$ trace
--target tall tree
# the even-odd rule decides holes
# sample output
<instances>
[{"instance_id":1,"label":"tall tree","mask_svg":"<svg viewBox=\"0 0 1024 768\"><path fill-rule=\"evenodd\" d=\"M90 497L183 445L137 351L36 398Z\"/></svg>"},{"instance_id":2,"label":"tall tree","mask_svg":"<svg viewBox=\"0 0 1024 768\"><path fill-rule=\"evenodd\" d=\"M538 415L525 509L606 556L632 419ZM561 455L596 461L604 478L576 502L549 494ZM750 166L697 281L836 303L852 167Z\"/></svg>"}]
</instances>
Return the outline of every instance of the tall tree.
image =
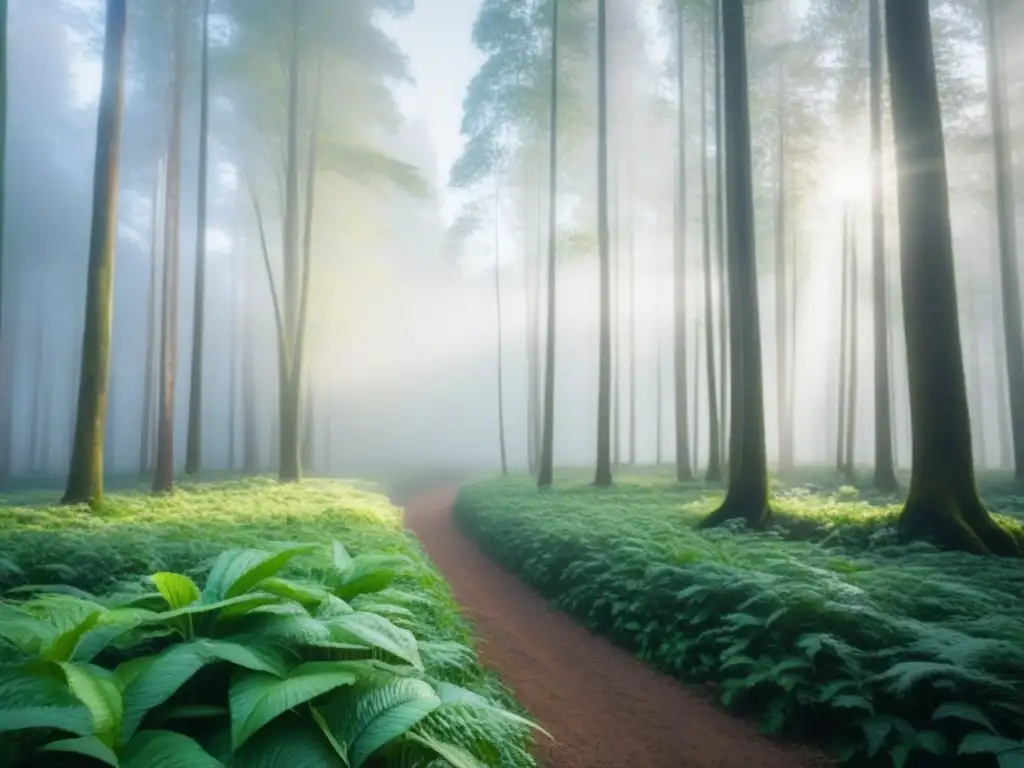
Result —
<instances>
[{"instance_id":1,"label":"tall tree","mask_svg":"<svg viewBox=\"0 0 1024 768\"><path fill-rule=\"evenodd\" d=\"M723 504L701 522L705 528L731 519L743 519L753 527L762 527L770 517L765 436L760 324L755 243L747 64L743 0L722 0L722 9L727 192L729 291L731 374L730 462L727 493Z\"/></svg>"},{"instance_id":2,"label":"tall tree","mask_svg":"<svg viewBox=\"0 0 1024 768\"><path fill-rule=\"evenodd\" d=\"M892 415L891 408L889 354L889 327L885 251L883 165L881 136L882 112L882 31L880 0L869 0L869 71L871 155L871 209L872 277L875 427L874 486L882 492L895 492L898 488L894 460Z\"/></svg>"},{"instance_id":3,"label":"tall tree","mask_svg":"<svg viewBox=\"0 0 1024 768\"><path fill-rule=\"evenodd\" d=\"M494 265L495 275L494 280L497 340L497 401L500 459L503 476L508 474L508 467L505 428L504 409L504 367L503 344L503 330L500 245L500 203L499 178L496 173L495 178L494 201Z\"/></svg>"},{"instance_id":4,"label":"tall tree","mask_svg":"<svg viewBox=\"0 0 1024 768\"><path fill-rule=\"evenodd\" d=\"M171 120L167 161L165 204L164 251L161 310L159 398L157 428L156 463L152 488L154 493L169 493L173 488L174 456L174 409L177 362L180 229L182 130L186 68L186 12L184 0L177 0L175 7L174 34L174 72L172 80Z\"/></svg>"},{"instance_id":5,"label":"tall tree","mask_svg":"<svg viewBox=\"0 0 1024 768\"><path fill-rule=\"evenodd\" d=\"M787 404L789 357L787 322L787 261L785 252L787 235L786 162L786 54L789 8L785 1L780 6L780 33L782 50L779 57L776 89L778 130L777 131L774 248L775 254L775 327L777 347L776 376L776 403L780 467L784 470L791 470L793 461L793 434Z\"/></svg>"},{"instance_id":6,"label":"tall tree","mask_svg":"<svg viewBox=\"0 0 1024 768\"><path fill-rule=\"evenodd\" d=\"M674 372L676 476L680 483L693 478L689 444L686 339L686 142L685 81L685 18L683 2L679 2L677 6L676 51L678 114L677 138L678 190L678 219L676 223L673 274L674 298L673 304L674 324Z\"/></svg>"},{"instance_id":7,"label":"tall tree","mask_svg":"<svg viewBox=\"0 0 1024 768\"><path fill-rule=\"evenodd\" d=\"M849 376L850 348L849 342L850 330L849 326L850 310L850 208L844 206L841 231L841 271L840 286L841 294L840 309L839 374L837 404L838 416L836 451L836 472L843 473L846 463L846 433L848 425L847 412L848 400L847 396Z\"/></svg>"},{"instance_id":8,"label":"tall tree","mask_svg":"<svg viewBox=\"0 0 1024 768\"><path fill-rule=\"evenodd\" d=\"M597 445L597 463L594 484L602 488L612 484L611 457L611 286L608 208L608 143L607 0L598 0L597 33L598 83L597 169L598 187L598 238L600 281L599 358Z\"/></svg>"},{"instance_id":9,"label":"tall tree","mask_svg":"<svg viewBox=\"0 0 1024 768\"><path fill-rule=\"evenodd\" d=\"M705 315L705 344L708 402L709 449L708 462L705 478L709 482L719 482L722 478L721 453L721 439L719 429L718 393L715 367L713 277L711 250L707 146L707 23L701 31L701 108L700 113L701 135L701 176L703 272Z\"/></svg>"},{"instance_id":10,"label":"tall tree","mask_svg":"<svg viewBox=\"0 0 1024 768\"><path fill-rule=\"evenodd\" d=\"M8 0L0 0L0 482L5 481L9 466L9 447L10 398L7 391L10 385L10 367L7 363L9 352L5 343L4 310L5 255L4 242L6 202L6 155L7 133L8 71Z\"/></svg>"},{"instance_id":11,"label":"tall tree","mask_svg":"<svg viewBox=\"0 0 1024 768\"><path fill-rule=\"evenodd\" d=\"M896 155L903 299L913 450L913 463L908 497L898 523L905 536L931 535L942 546L978 553L1017 555L1021 549L1011 534L999 526L982 504L975 481L969 415L959 327L944 141L930 24L928 0L886 0L886 34Z\"/></svg>"},{"instance_id":12,"label":"tall tree","mask_svg":"<svg viewBox=\"0 0 1024 768\"><path fill-rule=\"evenodd\" d=\"M206 276L208 159L209 137L209 52L210 0L203 0L202 15L202 42L200 84L199 171L197 202L196 251L191 369L185 472L190 475L199 472L202 448L202 399L205 316L205 282Z\"/></svg>"},{"instance_id":13,"label":"tall tree","mask_svg":"<svg viewBox=\"0 0 1024 768\"><path fill-rule=\"evenodd\" d=\"M538 488L549 488L553 481L554 407L555 380L556 305L557 191L557 132L558 126L559 0L552 0L551 41L549 170L549 188L547 276L547 317L544 380L543 418L540 461L538 473ZM598 459L598 470L600 473L603 452L610 454L610 433L604 438L608 448L599 448Z\"/></svg>"},{"instance_id":14,"label":"tall tree","mask_svg":"<svg viewBox=\"0 0 1024 768\"><path fill-rule=\"evenodd\" d=\"M845 433L846 444L843 471L846 481L852 484L855 480L854 456L856 440L856 429L857 425L856 412L858 380L858 340L859 314L858 267L856 235L856 227L851 225L849 233L849 243L847 247L849 262L849 320L848 353L849 371L846 412L847 418Z\"/></svg>"},{"instance_id":15,"label":"tall tree","mask_svg":"<svg viewBox=\"0 0 1024 768\"><path fill-rule=\"evenodd\" d=\"M723 92L724 72L722 45L722 0L712 0L714 6L713 15L713 25L715 61L714 69L715 85L714 89L715 109L715 153L716 173L715 196L716 242L718 253L719 295L719 356L720 364L719 399L722 405L720 425L721 439L720 453L723 460L727 459L728 410L726 406L728 402L727 392L729 368L728 341L728 310L729 304L727 238L725 223L725 166L726 150L724 136L724 96Z\"/></svg>"},{"instance_id":16,"label":"tall tree","mask_svg":"<svg viewBox=\"0 0 1024 768\"><path fill-rule=\"evenodd\" d=\"M127 13L126 0L107 0L103 54L103 72L98 113L97 136L93 182L93 204L86 297L86 306L74 440L67 484L62 501L66 504L87 503L95 507L101 502L103 490L103 453L113 300L113 282L116 238L118 165L124 104L125 47Z\"/></svg>"},{"instance_id":17,"label":"tall tree","mask_svg":"<svg viewBox=\"0 0 1024 768\"><path fill-rule=\"evenodd\" d=\"M152 462L153 446L152 430L153 426L153 398L155 366L155 342L157 327L156 307L157 275L161 265L159 254L160 222L162 214L162 189L164 182L165 166L163 157L158 164L151 201L151 239L145 332L144 370L142 380L142 410L139 459L139 475L145 474L150 470Z\"/></svg>"},{"instance_id":18,"label":"tall tree","mask_svg":"<svg viewBox=\"0 0 1024 768\"><path fill-rule=\"evenodd\" d=\"M986 0L984 9L989 107L993 139L994 174L996 194L1000 277L1008 389L1011 419L1015 479L1024 483L1024 329L1022 325L1022 315L1014 204L1013 167L1009 136L1009 124L1005 102L999 19L996 0Z\"/></svg>"}]
</instances>

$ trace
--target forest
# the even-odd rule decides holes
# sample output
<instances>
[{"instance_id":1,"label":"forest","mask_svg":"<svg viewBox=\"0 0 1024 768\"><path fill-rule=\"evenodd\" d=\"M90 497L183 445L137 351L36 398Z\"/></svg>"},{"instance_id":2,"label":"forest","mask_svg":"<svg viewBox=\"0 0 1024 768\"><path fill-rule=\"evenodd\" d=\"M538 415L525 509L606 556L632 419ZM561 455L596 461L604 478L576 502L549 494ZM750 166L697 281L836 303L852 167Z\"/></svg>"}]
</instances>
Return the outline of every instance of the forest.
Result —
<instances>
[{"instance_id":1,"label":"forest","mask_svg":"<svg viewBox=\"0 0 1024 768\"><path fill-rule=\"evenodd\" d=\"M1024 223L1024 29L1024 2L1005 0L0 0L0 767L229 768L578 768L678 766L1024 768L1024 327L1017 228Z\"/></svg>"}]
</instances>

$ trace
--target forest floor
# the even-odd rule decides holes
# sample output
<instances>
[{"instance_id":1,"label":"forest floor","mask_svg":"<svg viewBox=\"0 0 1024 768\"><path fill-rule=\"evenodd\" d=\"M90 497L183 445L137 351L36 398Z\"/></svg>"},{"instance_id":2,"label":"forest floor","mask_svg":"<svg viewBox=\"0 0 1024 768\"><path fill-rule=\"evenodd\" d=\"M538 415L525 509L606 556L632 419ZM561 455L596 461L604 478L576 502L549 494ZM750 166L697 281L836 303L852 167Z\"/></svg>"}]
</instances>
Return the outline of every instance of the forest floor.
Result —
<instances>
[{"instance_id":1,"label":"forest floor","mask_svg":"<svg viewBox=\"0 0 1024 768\"><path fill-rule=\"evenodd\" d=\"M452 507L453 529L440 496L408 517L480 629L486 655L555 737L591 756L579 762L556 762L572 750L552 748L553 765L671 765L641 757L601 763L598 755L618 755L619 744L677 750L680 765L737 765L771 764L776 753L766 749L763 763L744 762L741 752L731 753L722 734L739 733L746 724L729 723L709 705L654 677L632 655L682 682L705 685L727 709L759 719L761 732L826 747L840 758L875 765L981 768L1024 764L1024 708L1018 695L1024 675L1024 569L1019 561L939 551L926 542L900 543L894 527L901 500L830 481L828 471L773 483L774 522L766 532L749 532L741 523L704 531L695 525L722 501L722 489L675 482L669 472L620 474L613 488L594 489L587 474L566 472L543 494L525 477L486 480L462 487ZM1020 530L1024 500L1004 478L984 477L982 493L1003 522ZM467 542L467 537L506 571L497 570ZM586 629L624 650L599 643ZM519 579L540 596L523 592Z\"/></svg>"},{"instance_id":2,"label":"forest floor","mask_svg":"<svg viewBox=\"0 0 1024 768\"><path fill-rule=\"evenodd\" d=\"M827 763L825 759L809 750L780 745L759 734L751 722L734 718L711 703L709 691L689 688L641 663L634 655L593 634L565 614L547 606L546 601L486 557L453 524L450 509L455 493L441 490L419 496L406 506L406 522L448 582L479 635L481 660L499 673L518 699L554 738L538 737L537 758L545 768L737 768L796 768Z\"/></svg>"}]
</instances>

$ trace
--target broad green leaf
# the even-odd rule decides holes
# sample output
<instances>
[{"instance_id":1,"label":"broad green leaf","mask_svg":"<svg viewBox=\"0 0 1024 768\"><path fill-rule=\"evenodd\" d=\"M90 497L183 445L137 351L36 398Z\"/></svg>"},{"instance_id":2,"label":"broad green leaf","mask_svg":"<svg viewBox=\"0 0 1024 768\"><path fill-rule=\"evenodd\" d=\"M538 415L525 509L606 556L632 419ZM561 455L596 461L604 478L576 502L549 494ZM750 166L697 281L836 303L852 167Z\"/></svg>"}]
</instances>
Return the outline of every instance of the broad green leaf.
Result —
<instances>
[{"instance_id":1,"label":"broad green leaf","mask_svg":"<svg viewBox=\"0 0 1024 768\"><path fill-rule=\"evenodd\" d=\"M538 724L499 706L482 696L459 686L443 682L437 682L434 687L441 701L444 706L452 705L469 707L484 710L489 713L512 724L536 730L552 739L549 733Z\"/></svg>"},{"instance_id":2,"label":"broad green leaf","mask_svg":"<svg viewBox=\"0 0 1024 768\"><path fill-rule=\"evenodd\" d=\"M237 549L224 552L217 558L208 577L203 594L203 601L209 603L234 598L247 592L261 581L275 575L294 557L315 551L318 547L314 545L295 545L274 553L252 549Z\"/></svg>"},{"instance_id":3,"label":"broad green leaf","mask_svg":"<svg viewBox=\"0 0 1024 768\"><path fill-rule=\"evenodd\" d=\"M229 694L232 728L232 747L237 750L261 728L285 712L299 705L340 687L353 684L357 678L349 665L337 662L309 662L295 668L283 679L261 672L253 672L241 675L232 683Z\"/></svg>"},{"instance_id":4,"label":"broad green leaf","mask_svg":"<svg viewBox=\"0 0 1024 768\"><path fill-rule=\"evenodd\" d=\"M93 734L92 716L88 708L61 682L51 678L22 675L0 678L0 733L37 728L52 728L72 733L80 737Z\"/></svg>"},{"instance_id":5,"label":"broad green leaf","mask_svg":"<svg viewBox=\"0 0 1024 768\"><path fill-rule=\"evenodd\" d=\"M66 584L47 584L45 585L26 585L9 589L7 593L10 595L25 594L35 594L39 595L52 594L60 594L90 601L95 601L97 596L73 586Z\"/></svg>"},{"instance_id":6,"label":"broad green leaf","mask_svg":"<svg viewBox=\"0 0 1024 768\"><path fill-rule=\"evenodd\" d=\"M486 768L486 766L469 753L457 746L433 738L427 735L414 732L409 732L406 738L426 748L447 762L454 768Z\"/></svg>"},{"instance_id":7,"label":"broad green leaf","mask_svg":"<svg viewBox=\"0 0 1024 768\"><path fill-rule=\"evenodd\" d=\"M120 677L128 680L124 692L125 711L122 737L127 741L137 729L148 712L166 701L205 665L217 662L226 662L238 667L263 673L275 678L285 673L283 662L271 650L226 641L202 639L174 646L155 657L149 664L138 665Z\"/></svg>"},{"instance_id":8,"label":"broad green leaf","mask_svg":"<svg viewBox=\"0 0 1024 768\"><path fill-rule=\"evenodd\" d=\"M335 582L331 584L332 590L337 597L347 600L361 594L376 592L386 589L393 581L399 571L410 566L411 562L406 557L370 553L356 556L346 569L337 573Z\"/></svg>"},{"instance_id":9,"label":"broad green leaf","mask_svg":"<svg viewBox=\"0 0 1024 768\"><path fill-rule=\"evenodd\" d=\"M177 609L167 611L153 615L150 621L154 622L165 623L181 617L191 617L214 613L219 613L218 618L226 618L240 616L250 611L265 605L272 604L281 600L277 596L266 594L247 594L209 603L196 603Z\"/></svg>"},{"instance_id":10,"label":"broad green leaf","mask_svg":"<svg viewBox=\"0 0 1024 768\"><path fill-rule=\"evenodd\" d=\"M296 713L286 713L261 729L239 750L234 752L230 768L349 768L348 764L336 752L311 717Z\"/></svg>"},{"instance_id":11,"label":"broad green leaf","mask_svg":"<svg viewBox=\"0 0 1024 768\"><path fill-rule=\"evenodd\" d=\"M262 581L257 585L260 590L287 599L292 600L309 610L314 609L329 597L329 593L319 585L305 583L273 577Z\"/></svg>"},{"instance_id":12,"label":"broad green leaf","mask_svg":"<svg viewBox=\"0 0 1024 768\"><path fill-rule=\"evenodd\" d=\"M398 627L385 618L373 613L357 613L335 617L326 622L331 630L331 636L336 642L361 644L383 650L405 661L419 669L423 668L415 636L407 630Z\"/></svg>"},{"instance_id":13,"label":"broad green leaf","mask_svg":"<svg viewBox=\"0 0 1024 768\"><path fill-rule=\"evenodd\" d=\"M964 702L947 702L936 708L931 717L933 721L945 719L956 719L976 724L986 729L991 733L995 733L995 728L986 714L975 705Z\"/></svg>"},{"instance_id":14,"label":"broad green leaf","mask_svg":"<svg viewBox=\"0 0 1024 768\"><path fill-rule=\"evenodd\" d=\"M70 660L90 662L99 654L124 635L149 619L153 615L151 611L132 608L118 608L103 613L99 618L96 625L81 638L74 650ZM133 642L144 638L132 636Z\"/></svg>"},{"instance_id":15,"label":"broad green leaf","mask_svg":"<svg viewBox=\"0 0 1024 768\"><path fill-rule=\"evenodd\" d=\"M120 692L112 674L97 667L64 662L59 664L66 676L68 685L73 694L87 707L91 715L95 734L109 746L115 746L121 727L124 711L124 703Z\"/></svg>"},{"instance_id":16,"label":"broad green leaf","mask_svg":"<svg viewBox=\"0 0 1024 768\"><path fill-rule=\"evenodd\" d=\"M421 680L408 678L395 681L383 686L369 689L356 689L353 709L354 723L349 759L353 768L359 768L381 747L400 738L425 717L441 705L441 700L429 684Z\"/></svg>"},{"instance_id":17,"label":"broad green leaf","mask_svg":"<svg viewBox=\"0 0 1024 768\"><path fill-rule=\"evenodd\" d=\"M999 753L997 757L998 768L1024 768L1024 745L1023 747L1013 750L1009 750Z\"/></svg>"},{"instance_id":18,"label":"broad green leaf","mask_svg":"<svg viewBox=\"0 0 1024 768\"><path fill-rule=\"evenodd\" d=\"M26 655L31 656L38 655L45 644L49 643L56 634L54 628L44 621L16 608L0 605L0 641L6 641Z\"/></svg>"},{"instance_id":19,"label":"broad green leaf","mask_svg":"<svg viewBox=\"0 0 1024 768\"><path fill-rule=\"evenodd\" d=\"M202 596L197 585L188 577L182 574L167 572L159 572L152 575L150 579L167 602L168 607L173 610L185 607L200 600Z\"/></svg>"},{"instance_id":20,"label":"broad green leaf","mask_svg":"<svg viewBox=\"0 0 1024 768\"><path fill-rule=\"evenodd\" d=\"M101 611L92 611L80 622L70 629L62 633L50 642L40 655L45 659L57 662L70 661L81 639L88 632L97 624L101 615Z\"/></svg>"},{"instance_id":21,"label":"broad green leaf","mask_svg":"<svg viewBox=\"0 0 1024 768\"><path fill-rule=\"evenodd\" d=\"M980 732L972 732L962 739L957 750L958 755L992 754L997 755L1001 753L1024 749L1024 742L1007 738L990 733Z\"/></svg>"},{"instance_id":22,"label":"broad green leaf","mask_svg":"<svg viewBox=\"0 0 1024 768\"><path fill-rule=\"evenodd\" d=\"M353 559L342 543L336 540L332 540L332 562L333 566L337 571L342 572L348 569L351 565Z\"/></svg>"},{"instance_id":23,"label":"broad green leaf","mask_svg":"<svg viewBox=\"0 0 1024 768\"><path fill-rule=\"evenodd\" d=\"M224 768L223 764L204 751L196 741L184 735L172 731L148 730L137 733L124 748L121 763L121 768Z\"/></svg>"},{"instance_id":24,"label":"broad green leaf","mask_svg":"<svg viewBox=\"0 0 1024 768\"><path fill-rule=\"evenodd\" d=\"M73 753L102 762L114 768L119 768L120 764L117 756L112 749L95 736L83 736L78 738L60 740L51 742L41 747L39 751Z\"/></svg>"}]
</instances>

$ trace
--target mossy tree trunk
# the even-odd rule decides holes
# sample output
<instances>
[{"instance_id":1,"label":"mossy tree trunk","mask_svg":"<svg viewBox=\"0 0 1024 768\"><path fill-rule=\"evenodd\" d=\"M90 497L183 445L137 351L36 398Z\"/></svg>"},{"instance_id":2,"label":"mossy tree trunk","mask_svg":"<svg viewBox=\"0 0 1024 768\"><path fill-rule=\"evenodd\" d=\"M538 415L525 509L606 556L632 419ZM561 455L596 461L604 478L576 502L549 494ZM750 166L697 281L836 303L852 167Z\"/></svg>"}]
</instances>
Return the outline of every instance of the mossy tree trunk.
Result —
<instances>
[{"instance_id":1,"label":"mossy tree trunk","mask_svg":"<svg viewBox=\"0 0 1024 768\"><path fill-rule=\"evenodd\" d=\"M103 491L103 450L113 302L113 287L117 216L118 165L123 119L126 27L127 15L126 0L107 0L103 56L103 72L98 114L97 137L93 183L93 199L85 316L75 429L71 461L63 504L87 503L95 507L101 502Z\"/></svg>"},{"instance_id":2,"label":"mossy tree trunk","mask_svg":"<svg viewBox=\"0 0 1024 768\"><path fill-rule=\"evenodd\" d=\"M730 339L732 366L731 393L732 397L730 465L727 492L724 503L701 523L704 528L732 519L743 519L753 527L763 527L770 517L764 413L761 344L754 221L750 130L744 9L743 0L723 0L722 9L726 152L729 288L731 327Z\"/></svg>"},{"instance_id":3,"label":"mossy tree trunk","mask_svg":"<svg viewBox=\"0 0 1024 768\"><path fill-rule=\"evenodd\" d=\"M882 120L882 32L880 0L869 0L869 79L871 155L871 218L873 333L874 375L874 415L875 427L874 450L874 485L880 491L890 493L898 490L894 460L889 353L889 328L885 247L883 168L881 130Z\"/></svg>"},{"instance_id":4,"label":"mossy tree trunk","mask_svg":"<svg viewBox=\"0 0 1024 768\"><path fill-rule=\"evenodd\" d=\"M690 452L690 440L688 418L686 299L686 132L685 91L685 18L683 4L677 4L676 53L676 84L678 100L677 139L677 195L678 215L674 232L673 292L673 321L675 436L676 477L679 482L692 481L693 473Z\"/></svg>"},{"instance_id":5,"label":"mossy tree trunk","mask_svg":"<svg viewBox=\"0 0 1024 768\"><path fill-rule=\"evenodd\" d=\"M554 411L555 378L556 305L557 181L558 74L558 42L559 0L552 1L551 49L551 74L549 148L548 250L547 257L547 305L541 446L537 483L539 488L549 488L553 481ZM610 455L610 444L600 447L598 452L599 470L602 453ZM604 439L607 444L610 439L610 435Z\"/></svg>"},{"instance_id":6,"label":"mossy tree trunk","mask_svg":"<svg viewBox=\"0 0 1024 768\"><path fill-rule=\"evenodd\" d=\"M162 298L158 425L155 469L152 489L154 493L168 493L173 490L175 385L177 369L180 236L180 187L182 144L182 124L184 104L184 84L186 73L186 12L184 0L177 0L175 7L175 36L174 69L172 89L170 138L167 163Z\"/></svg>"},{"instance_id":7,"label":"mossy tree trunk","mask_svg":"<svg viewBox=\"0 0 1024 768\"><path fill-rule=\"evenodd\" d=\"M206 238L207 208L209 127L209 42L210 0L203 0L202 18L201 89L200 100L199 155L196 240L196 254L190 388L186 450L185 474L191 475L198 472L201 464L202 444L202 408L205 316Z\"/></svg>"},{"instance_id":8,"label":"mossy tree trunk","mask_svg":"<svg viewBox=\"0 0 1024 768\"><path fill-rule=\"evenodd\" d=\"M903 300L912 426L913 464L908 497L898 525L906 537L932 536L940 546L982 554L1017 555L1021 550L1012 536L995 522L981 502L975 482L971 441L971 432L959 328L944 142L930 26L929 0L885 0L887 41L896 150Z\"/></svg>"}]
</instances>

